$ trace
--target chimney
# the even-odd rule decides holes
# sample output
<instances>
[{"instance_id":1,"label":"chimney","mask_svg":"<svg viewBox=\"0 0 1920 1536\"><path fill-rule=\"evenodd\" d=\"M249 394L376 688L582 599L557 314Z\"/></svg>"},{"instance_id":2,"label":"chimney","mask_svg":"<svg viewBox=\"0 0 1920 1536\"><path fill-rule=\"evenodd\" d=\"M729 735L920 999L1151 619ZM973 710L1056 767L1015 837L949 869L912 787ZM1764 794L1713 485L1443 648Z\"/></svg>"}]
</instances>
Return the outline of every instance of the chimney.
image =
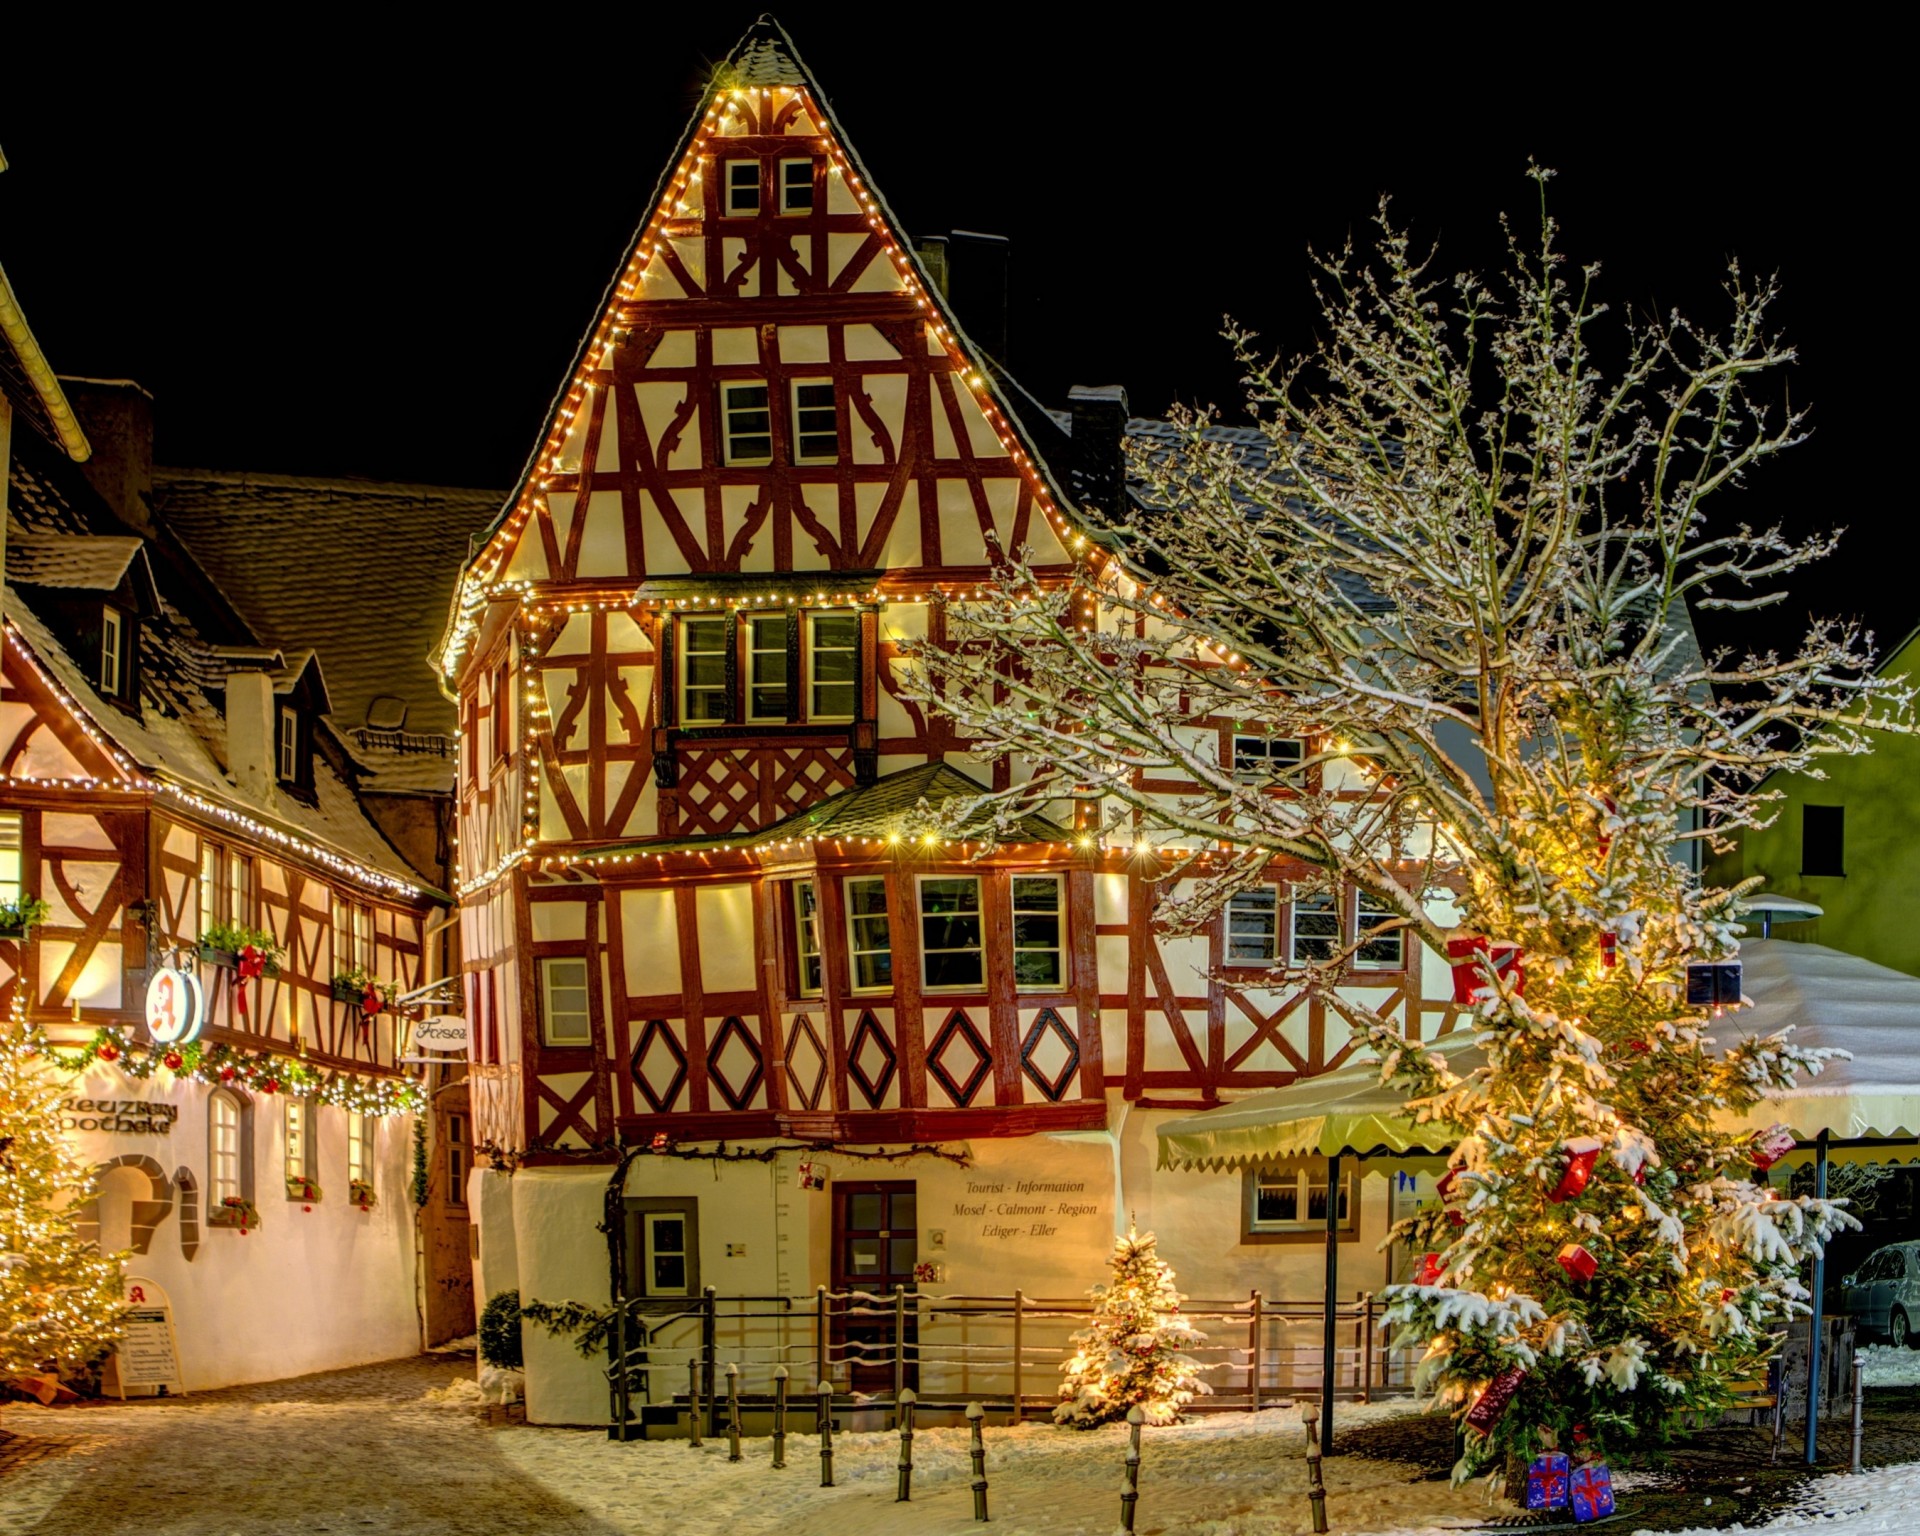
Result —
<instances>
[{"instance_id":1,"label":"chimney","mask_svg":"<svg viewBox=\"0 0 1920 1536\"><path fill-rule=\"evenodd\" d=\"M276 715L273 673L266 671L229 671L224 689L228 769L242 795L259 805L270 804L276 777L274 760Z\"/></svg>"},{"instance_id":2,"label":"chimney","mask_svg":"<svg viewBox=\"0 0 1920 1536\"><path fill-rule=\"evenodd\" d=\"M80 468L88 481L128 529L143 535L152 534L153 444L153 400L145 389L133 381L62 378L60 383L95 451Z\"/></svg>"},{"instance_id":3,"label":"chimney","mask_svg":"<svg viewBox=\"0 0 1920 1536\"><path fill-rule=\"evenodd\" d=\"M1122 385L1075 386L1068 391L1071 416L1071 459L1074 490L1081 505L1101 510L1111 520L1123 515L1126 505L1125 429L1129 416L1127 395Z\"/></svg>"},{"instance_id":4,"label":"chimney","mask_svg":"<svg viewBox=\"0 0 1920 1536\"><path fill-rule=\"evenodd\" d=\"M953 311L970 338L1002 368L1008 366L1008 312L1010 241L1004 236L956 230L947 237L945 291Z\"/></svg>"},{"instance_id":5,"label":"chimney","mask_svg":"<svg viewBox=\"0 0 1920 1536\"><path fill-rule=\"evenodd\" d=\"M945 235L920 236L915 242L915 251L938 292L944 298L948 292L948 239Z\"/></svg>"}]
</instances>

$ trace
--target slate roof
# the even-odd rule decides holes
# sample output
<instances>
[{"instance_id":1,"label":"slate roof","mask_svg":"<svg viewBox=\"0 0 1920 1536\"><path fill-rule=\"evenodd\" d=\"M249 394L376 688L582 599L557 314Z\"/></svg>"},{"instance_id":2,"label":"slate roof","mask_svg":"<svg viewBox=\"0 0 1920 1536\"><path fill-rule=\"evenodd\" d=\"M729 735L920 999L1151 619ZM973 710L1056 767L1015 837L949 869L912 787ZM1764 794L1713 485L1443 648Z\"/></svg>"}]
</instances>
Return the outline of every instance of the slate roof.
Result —
<instances>
[{"instance_id":1,"label":"slate roof","mask_svg":"<svg viewBox=\"0 0 1920 1536\"><path fill-rule=\"evenodd\" d=\"M320 656L333 705L333 724L344 734L363 726L374 698L395 695L407 701L407 732L452 736L457 728L457 707L443 696L427 658L440 636L470 536L488 523L503 499L498 491L191 469L155 468L155 518L175 533L261 641L281 648L312 647Z\"/></svg>"},{"instance_id":2,"label":"slate roof","mask_svg":"<svg viewBox=\"0 0 1920 1536\"><path fill-rule=\"evenodd\" d=\"M56 532L24 532L8 540L5 572L15 584L81 591L115 591L127 577L129 567L137 564L136 578L157 607L157 597L141 538L130 536L97 536Z\"/></svg>"},{"instance_id":3,"label":"slate roof","mask_svg":"<svg viewBox=\"0 0 1920 1536\"><path fill-rule=\"evenodd\" d=\"M0 605L36 661L106 738L146 775L228 811L251 817L273 831L307 842L418 891L424 882L366 815L352 789L319 751L313 758L313 805L274 789L264 803L250 798L228 774L225 717L219 694L231 663L251 660L292 681L311 660L311 652L213 642L186 612L192 605L166 577L172 566L160 560L159 606L139 625L141 710L137 716L100 698L92 679L92 668L77 661L34 605L35 588L7 583L0 591ZM72 464L52 458L49 448L16 435L11 477L10 521L30 547L54 534L94 533L91 541L116 546L128 541L117 520Z\"/></svg>"}]
</instances>

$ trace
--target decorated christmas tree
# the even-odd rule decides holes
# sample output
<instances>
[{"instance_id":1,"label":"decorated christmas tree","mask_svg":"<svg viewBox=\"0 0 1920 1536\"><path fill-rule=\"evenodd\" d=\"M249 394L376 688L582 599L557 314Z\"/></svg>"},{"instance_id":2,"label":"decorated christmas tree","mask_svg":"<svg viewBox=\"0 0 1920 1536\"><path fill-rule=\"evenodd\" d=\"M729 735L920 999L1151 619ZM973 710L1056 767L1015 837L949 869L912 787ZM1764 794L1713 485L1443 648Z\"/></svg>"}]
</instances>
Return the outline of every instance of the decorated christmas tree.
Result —
<instances>
[{"instance_id":1,"label":"decorated christmas tree","mask_svg":"<svg viewBox=\"0 0 1920 1536\"><path fill-rule=\"evenodd\" d=\"M1211 1390L1198 1374L1202 1368L1186 1350L1205 1342L1206 1335L1179 1314L1181 1300L1171 1267L1157 1256L1155 1235L1130 1228L1113 1246L1111 1283L1091 1288L1094 1310L1091 1327L1072 1336L1074 1353L1063 1367L1062 1401L1053 1411L1057 1422L1087 1429L1123 1417L1132 1406L1141 1406L1148 1424L1175 1423L1184 1404Z\"/></svg>"},{"instance_id":2,"label":"decorated christmas tree","mask_svg":"<svg viewBox=\"0 0 1920 1536\"><path fill-rule=\"evenodd\" d=\"M1765 779L1912 729L1912 687L1876 671L1871 635L1816 621L1792 644L1774 621L1751 652L1698 645L1692 615L1780 604L1784 579L1834 546L1724 517L1720 502L1805 434L1777 379L1795 355L1771 327L1775 286L1729 271L1724 326L1615 320L1599 298L1599 268L1568 266L1542 199L1537 239L1512 238L1502 274L1445 276L1381 210L1376 250L1322 261L1317 350L1297 362L1273 359L1235 330L1249 413L1231 428L1197 410L1131 436L1125 499L1090 509L1071 578L1010 560L999 581L948 605L945 637L914 644L918 692L953 716L975 750L1044 766L983 799L1006 826L1051 800L1076 799L1086 853L1162 881L1157 922L1174 933L1215 925L1238 898L1317 903L1333 917L1312 946L1276 952L1257 984L1312 999L1342 1020L1453 1154L1444 1197L1398 1231L1423 1258L1418 1283L1388 1293L1400 1336L1425 1347L1425 1379L1464 1421L1463 1475L1533 1453L1546 1431L1599 1452L1656 1444L1757 1376L1808 1298L1800 1267L1848 1217L1831 1202L1782 1197L1753 1175L1783 1151L1762 1102L1822 1063L1784 1038L1743 1039L1738 1013L1738 891L1708 886L1692 854L1774 814ZM1453 968L1457 1026L1477 1035L1478 1060L1446 1059L1409 1041L1407 1019L1372 1011L1347 980L1403 956L1413 941Z\"/></svg>"},{"instance_id":3,"label":"decorated christmas tree","mask_svg":"<svg viewBox=\"0 0 1920 1536\"><path fill-rule=\"evenodd\" d=\"M67 1090L46 1065L37 1037L17 1018L0 1017L0 1381L19 1374L50 1373L92 1362L118 1339L123 1308L120 1263L76 1235L77 1208L94 1195L92 1171L70 1150L61 1130L61 1102Z\"/></svg>"}]
</instances>

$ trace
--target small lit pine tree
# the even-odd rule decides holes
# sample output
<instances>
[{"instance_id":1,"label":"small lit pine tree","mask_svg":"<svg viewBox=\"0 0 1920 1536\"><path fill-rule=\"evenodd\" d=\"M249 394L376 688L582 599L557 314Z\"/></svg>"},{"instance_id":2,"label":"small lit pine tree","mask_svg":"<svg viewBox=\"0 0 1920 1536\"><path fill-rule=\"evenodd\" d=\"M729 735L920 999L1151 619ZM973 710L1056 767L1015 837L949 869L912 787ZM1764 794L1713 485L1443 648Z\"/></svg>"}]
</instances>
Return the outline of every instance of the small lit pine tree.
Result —
<instances>
[{"instance_id":1,"label":"small lit pine tree","mask_svg":"<svg viewBox=\"0 0 1920 1536\"><path fill-rule=\"evenodd\" d=\"M94 1243L81 1240L75 1228L80 1206L95 1194L92 1172L71 1150L61 1131L61 1103L67 1089L45 1065L37 1035L18 1018L0 1015L0 1377L82 1366L97 1358L119 1338L124 1307L122 1277L117 1257L101 1255Z\"/></svg>"},{"instance_id":2,"label":"small lit pine tree","mask_svg":"<svg viewBox=\"0 0 1920 1536\"><path fill-rule=\"evenodd\" d=\"M1086 1429L1123 1417L1132 1406L1141 1406L1149 1425L1177 1422L1183 1405L1211 1390L1199 1375L1203 1368L1186 1350L1205 1342L1206 1335L1180 1315L1181 1294L1175 1289L1173 1268L1157 1256L1155 1235L1131 1228L1114 1242L1112 1283L1090 1290L1095 1306L1091 1327L1073 1336L1074 1354L1065 1365L1060 1404L1053 1410L1056 1422Z\"/></svg>"}]
</instances>

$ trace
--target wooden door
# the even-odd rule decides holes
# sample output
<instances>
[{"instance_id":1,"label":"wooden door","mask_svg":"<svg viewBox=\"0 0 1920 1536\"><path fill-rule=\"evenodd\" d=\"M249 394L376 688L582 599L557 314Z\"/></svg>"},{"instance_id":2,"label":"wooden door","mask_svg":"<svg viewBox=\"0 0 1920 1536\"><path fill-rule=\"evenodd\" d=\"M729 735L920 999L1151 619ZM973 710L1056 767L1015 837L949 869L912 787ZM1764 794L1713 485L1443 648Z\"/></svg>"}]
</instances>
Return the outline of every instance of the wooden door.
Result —
<instances>
[{"instance_id":1,"label":"wooden door","mask_svg":"<svg viewBox=\"0 0 1920 1536\"><path fill-rule=\"evenodd\" d=\"M423 1213L425 1241L427 1342L430 1346L473 1334L476 1326L470 1216L466 1201L467 1175L471 1168L472 1138L469 1089L464 1081L447 1086L434 1095L429 1149L428 1203Z\"/></svg>"},{"instance_id":2,"label":"wooden door","mask_svg":"<svg viewBox=\"0 0 1920 1536\"><path fill-rule=\"evenodd\" d=\"M904 1336L897 1340L891 1293L897 1285L913 1293L918 1240L916 1187L914 1181L839 1182L834 1188L833 1290L852 1295L838 1307L833 1341L839 1354L849 1362L853 1391L890 1394L894 1387L896 1346L904 1355L906 1366L901 1385L917 1388L917 1314L910 1301L906 1311Z\"/></svg>"}]
</instances>

